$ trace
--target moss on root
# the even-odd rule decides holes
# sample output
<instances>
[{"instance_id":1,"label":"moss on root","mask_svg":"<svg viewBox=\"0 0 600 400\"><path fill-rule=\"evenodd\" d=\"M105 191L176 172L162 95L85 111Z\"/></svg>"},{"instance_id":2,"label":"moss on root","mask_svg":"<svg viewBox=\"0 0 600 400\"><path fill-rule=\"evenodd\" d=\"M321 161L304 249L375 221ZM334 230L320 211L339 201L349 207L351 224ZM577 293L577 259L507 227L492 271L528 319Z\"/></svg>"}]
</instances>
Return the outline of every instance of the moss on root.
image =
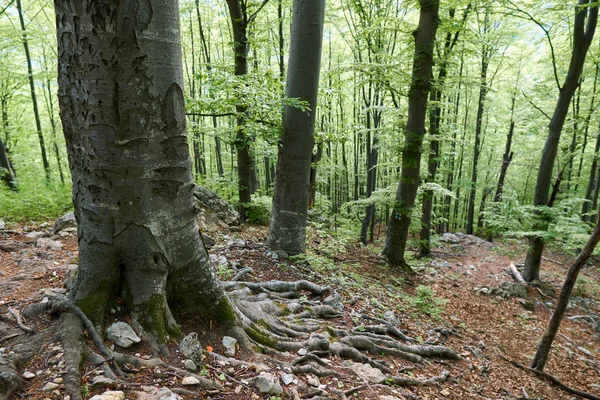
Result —
<instances>
[{"instance_id":1,"label":"moss on root","mask_svg":"<svg viewBox=\"0 0 600 400\"><path fill-rule=\"evenodd\" d=\"M267 347L272 348L276 348L277 341L273 339L270 335L264 332L261 328L254 324L250 324L245 330L249 337L258 343Z\"/></svg>"},{"instance_id":2,"label":"moss on root","mask_svg":"<svg viewBox=\"0 0 600 400\"><path fill-rule=\"evenodd\" d=\"M102 331L106 309L115 303L117 296L114 283L107 279L96 283L93 288L85 288L86 292L86 295L81 294L81 287L76 300L76 304L85 314L99 331L102 332Z\"/></svg>"},{"instance_id":3,"label":"moss on root","mask_svg":"<svg viewBox=\"0 0 600 400\"><path fill-rule=\"evenodd\" d=\"M166 344L169 339L169 335L173 335L175 337L181 337L182 333L179 328L175 325L170 326L165 313L167 305L164 299L164 297L159 294L154 294L149 297L149 299L141 303L135 304L135 313L137 317L137 321L144 331L148 334L154 337L158 344Z\"/></svg>"}]
</instances>

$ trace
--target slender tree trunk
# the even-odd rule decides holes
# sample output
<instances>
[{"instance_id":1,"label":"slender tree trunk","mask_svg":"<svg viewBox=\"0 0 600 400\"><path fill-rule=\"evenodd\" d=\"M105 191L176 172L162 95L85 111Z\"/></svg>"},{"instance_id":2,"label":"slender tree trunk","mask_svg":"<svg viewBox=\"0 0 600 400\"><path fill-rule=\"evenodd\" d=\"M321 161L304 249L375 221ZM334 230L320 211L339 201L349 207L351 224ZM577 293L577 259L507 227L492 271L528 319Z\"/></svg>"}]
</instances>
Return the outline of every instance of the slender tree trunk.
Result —
<instances>
[{"instance_id":1,"label":"slender tree trunk","mask_svg":"<svg viewBox=\"0 0 600 400\"><path fill-rule=\"evenodd\" d=\"M598 224L598 217L596 217L596 225L594 230L583 249L569 270L560 293L559 299L546 331L539 345L536 353L532 362L531 367L539 371L543 370L545 366L553 341L558 331L562 319L567 308L570 297L580 271L592 254L596 246L600 240L600 224Z\"/></svg>"},{"instance_id":2,"label":"slender tree trunk","mask_svg":"<svg viewBox=\"0 0 600 400\"><path fill-rule=\"evenodd\" d=\"M45 52L44 50L43 58L44 68L47 76L44 85L44 98L51 126L51 142L55 155L60 179L61 183L65 184L65 179L63 170L61 153L57 141L57 134L55 114L52 90L51 88L50 73L47 65L47 61Z\"/></svg>"},{"instance_id":3,"label":"slender tree trunk","mask_svg":"<svg viewBox=\"0 0 600 400\"><path fill-rule=\"evenodd\" d=\"M582 171L585 152L587 147L590 122L594 110L598 78L600 74L600 63L596 63L592 94L590 101L589 109L584 122L584 134L582 146L581 155L576 177L575 190L577 194L580 181Z\"/></svg>"},{"instance_id":4,"label":"slender tree trunk","mask_svg":"<svg viewBox=\"0 0 600 400\"><path fill-rule=\"evenodd\" d=\"M315 203L317 187L316 179L317 177L317 170L316 166L320 161L322 157L323 151L323 142L319 142L317 145L317 151L311 155L311 164L309 184L309 201L308 208L311 209L314 207Z\"/></svg>"},{"instance_id":5,"label":"slender tree trunk","mask_svg":"<svg viewBox=\"0 0 600 400\"><path fill-rule=\"evenodd\" d=\"M288 77L286 89L286 98L298 98L308 102L311 112L308 113L291 106L284 107L281 142L278 151L277 169L270 224L267 243L270 248L283 250L290 254L304 253L306 246L306 230L309 195L309 185L311 158L314 144L315 113L319 83L325 4L325 0L295 0L293 5L291 39Z\"/></svg>"},{"instance_id":6,"label":"slender tree trunk","mask_svg":"<svg viewBox=\"0 0 600 400\"><path fill-rule=\"evenodd\" d=\"M9 160L7 152L5 147L4 142L0 136L0 180L8 187L12 190L17 190L17 185L16 176Z\"/></svg>"},{"instance_id":7,"label":"slender tree trunk","mask_svg":"<svg viewBox=\"0 0 600 400\"><path fill-rule=\"evenodd\" d=\"M573 32L573 50L567 75L563 85L560 89L558 100L550 123L548 136L543 150L535 189L534 206L539 207L548 206L548 197L555 160L562 130L571 100L577 88L587 53L595 32L598 14L598 5L590 0L579 0L579 6L576 10ZM523 277L528 282L538 280L542 254L544 246L544 239L539 236L532 236L530 240L528 252L525 262ZM539 214L536 230L547 230L548 223Z\"/></svg>"},{"instance_id":8,"label":"slender tree trunk","mask_svg":"<svg viewBox=\"0 0 600 400\"><path fill-rule=\"evenodd\" d=\"M231 305L211 270L209 260L194 220L193 179L185 126L186 121L180 39L178 2L164 0L148 0L131 7L122 2L107 2L100 6L72 0L55 0L59 56L59 103L73 182L73 196L79 236L79 267L74 293L75 301L97 327L102 327L105 313L113 307L121 293L126 293L125 303L131 312L133 325L157 348L166 351L168 336L181 334L170 311L199 313L223 323L234 323L235 317Z\"/></svg>"},{"instance_id":9,"label":"slender tree trunk","mask_svg":"<svg viewBox=\"0 0 600 400\"><path fill-rule=\"evenodd\" d=\"M41 151L42 161L45 173L46 179L48 182L50 179L50 167L47 156L45 143L41 125L41 121L38 106L36 95L34 78L33 73L31 56L30 55L27 33L21 1L22 0L16 0L16 4L19 16L22 33L22 43L24 48L27 64L29 82L36 128Z\"/></svg>"},{"instance_id":10,"label":"slender tree trunk","mask_svg":"<svg viewBox=\"0 0 600 400\"><path fill-rule=\"evenodd\" d=\"M592 194L597 194L597 191L594 189L598 186L596 177L598 166L598 159L600 155L600 132L596 138L595 149L589 176L588 184L586 189L585 200L582 207L582 216L585 222L589 220L590 207L592 204ZM598 128L600 131L600 126Z\"/></svg>"},{"instance_id":11,"label":"slender tree trunk","mask_svg":"<svg viewBox=\"0 0 600 400\"><path fill-rule=\"evenodd\" d=\"M480 145L482 133L482 129L483 117L487 92L488 91L487 74L491 52L488 44L484 44L482 48L481 61L481 71L478 107L476 119L475 136L471 177L471 181L469 191L469 199L466 226L466 234L473 234L474 215L475 205L475 200L477 188L477 169L480 152ZM487 33L488 19L488 11L486 10L484 25L484 33Z\"/></svg>"},{"instance_id":12,"label":"slender tree trunk","mask_svg":"<svg viewBox=\"0 0 600 400\"><path fill-rule=\"evenodd\" d=\"M431 88L431 80L435 37L439 21L438 13L439 9L439 0L420 0L420 15L418 27L414 34L415 38L415 48L411 87L409 93L409 105L408 116L405 134L405 142L402 157L402 169L393 212L389 222L385 247L383 252L391 265L401 267L407 270L411 270L404 257L415 198L419 184L420 175L421 148L425 131L425 124L428 95Z\"/></svg>"}]
</instances>

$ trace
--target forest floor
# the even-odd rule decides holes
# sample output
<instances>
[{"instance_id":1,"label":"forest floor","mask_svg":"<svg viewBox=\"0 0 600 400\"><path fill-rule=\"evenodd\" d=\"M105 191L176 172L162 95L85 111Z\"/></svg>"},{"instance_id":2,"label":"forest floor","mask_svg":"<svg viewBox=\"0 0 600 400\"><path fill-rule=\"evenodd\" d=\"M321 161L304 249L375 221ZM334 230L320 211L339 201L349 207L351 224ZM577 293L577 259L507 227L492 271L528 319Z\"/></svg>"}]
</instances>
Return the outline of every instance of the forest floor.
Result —
<instances>
[{"instance_id":1,"label":"forest floor","mask_svg":"<svg viewBox=\"0 0 600 400\"><path fill-rule=\"evenodd\" d=\"M525 243L517 241L491 243L466 235L447 235L436 246L430 258L412 260L418 274L411 276L387 268L379 255L382 242L367 246L339 240L323 231L311 229L309 252L302 258L281 259L268 252L263 244L267 228L244 225L240 231L215 234L216 245L209 250L219 277L225 281L234 274L230 264L252 267L253 272L244 278L251 281L308 279L316 283L329 285L343 297L344 315L333 322L352 328L362 325L356 315L367 314L377 318L397 318L397 326L421 343L435 341L453 349L461 355L461 361L430 360L420 365L383 356L398 368L408 367L407 374L416 378L430 378L447 369L451 377L443 384L420 387L395 387L365 384L359 377L349 374L341 359L332 358L328 367L339 371L344 377L318 378L299 374L298 381L286 386L282 399L291 398L294 387L315 385L339 390L358 389L351 397L358 399L571 399L575 397L555 387L549 382L515 367L511 360L528 366L547 324L568 268L574 258L555 250L546 251L542 267L542 288L529 287L525 293L512 293L513 281L509 268L510 263L522 263L525 255ZM64 281L77 265L77 240L74 231L48 237L51 225L26 227L22 225L0 235L0 322L12 323L14 333L20 333L7 309L23 310L30 304L38 302L48 293L65 291ZM582 273L545 370L569 386L600 396L600 278L600 262L593 259ZM223 384L226 392L212 393L200 387L182 386L181 376L157 367L132 370L128 379L117 387L132 400L143 385L169 387L186 399L278 399L261 394L248 382L258 371L221 362L207 356L202 374ZM41 350L22 372L31 372L22 389L15 397L37 400L62 398L63 350L57 340L50 337ZM212 347L215 353L223 351L220 332L209 322L186 317L182 322L184 334L195 330L202 345ZM100 394L106 389L93 387L90 383L99 372L93 365L85 364L83 374L85 396ZM25 322L38 331L49 331L54 317L46 316ZM0 352L10 353L14 338L9 335L0 338ZM127 350L144 358L153 357L142 343ZM170 362L183 370L183 365L174 342ZM256 361L251 354L239 351L235 358ZM282 368L267 360L272 372L280 374ZM48 389L48 382L57 383Z\"/></svg>"}]
</instances>

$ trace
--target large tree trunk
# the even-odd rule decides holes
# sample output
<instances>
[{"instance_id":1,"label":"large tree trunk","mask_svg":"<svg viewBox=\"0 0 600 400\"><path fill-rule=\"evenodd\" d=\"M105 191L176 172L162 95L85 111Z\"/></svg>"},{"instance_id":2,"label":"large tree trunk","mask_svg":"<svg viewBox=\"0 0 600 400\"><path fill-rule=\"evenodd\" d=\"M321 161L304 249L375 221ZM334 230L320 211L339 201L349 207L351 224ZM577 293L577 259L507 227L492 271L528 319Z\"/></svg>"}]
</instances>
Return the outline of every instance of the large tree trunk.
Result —
<instances>
[{"instance_id":1,"label":"large tree trunk","mask_svg":"<svg viewBox=\"0 0 600 400\"><path fill-rule=\"evenodd\" d=\"M41 126L41 121L38 106L36 95L34 78L33 73L32 62L30 54L26 28L21 0L17 0L16 3L18 13L22 32L22 42L24 49L27 63L28 75L34 115L36 125L36 129L41 152L42 161L45 173L46 179L48 182L50 179L50 168L48 160L44 138Z\"/></svg>"},{"instance_id":2,"label":"large tree trunk","mask_svg":"<svg viewBox=\"0 0 600 400\"><path fill-rule=\"evenodd\" d=\"M547 206L554 164L557 153L562 130L571 100L577 88L587 53L595 32L598 14L598 5L590 0L579 0L576 10L573 32L573 50L567 75L563 85L560 89L558 98L552 118L550 122L548 136L542 153L535 190L534 201L534 206L539 207ZM542 254L544 246L543 237L534 236L529 239L529 247L525 263L523 277L528 282L538 280ZM536 230L547 230L548 222L539 215Z\"/></svg>"},{"instance_id":3,"label":"large tree trunk","mask_svg":"<svg viewBox=\"0 0 600 400\"><path fill-rule=\"evenodd\" d=\"M439 0L420 0L421 9L418 27L414 34L415 38L415 48L411 86L409 94L409 106L407 124L405 134L405 142L402 155L402 169L393 212L389 222L385 248L383 252L391 265L399 266L405 269L410 269L406 263L404 257L413 208L419 183L422 144L425 133L425 123L428 94L431 88L431 78L435 37L439 21L438 13L439 7Z\"/></svg>"},{"instance_id":4,"label":"large tree trunk","mask_svg":"<svg viewBox=\"0 0 600 400\"><path fill-rule=\"evenodd\" d=\"M211 271L207 254L194 219L192 198L193 183L186 131L180 44L178 3L165 0L140 1L134 8L120 2L87 5L76 0L55 0L60 65L58 73L60 109L73 181L73 196L79 236L79 266L75 294L76 302L97 327L102 325L105 312L122 296L131 312L134 325L158 347L165 343L169 334L179 333L171 312L198 312L220 321L234 321L234 314L227 298Z\"/></svg>"},{"instance_id":5,"label":"large tree trunk","mask_svg":"<svg viewBox=\"0 0 600 400\"><path fill-rule=\"evenodd\" d=\"M311 160L314 141L315 118L319 83L322 40L325 4L325 0L295 0L293 8L288 77L286 89L286 97L300 99L308 102L310 112L288 106L284 110L282 125L282 136L278 151L277 169L271 214L270 227L267 239L268 246L273 249L280 249L292 254L304 253L306 246L306 231Z\"/></svg>"}]
</instances>

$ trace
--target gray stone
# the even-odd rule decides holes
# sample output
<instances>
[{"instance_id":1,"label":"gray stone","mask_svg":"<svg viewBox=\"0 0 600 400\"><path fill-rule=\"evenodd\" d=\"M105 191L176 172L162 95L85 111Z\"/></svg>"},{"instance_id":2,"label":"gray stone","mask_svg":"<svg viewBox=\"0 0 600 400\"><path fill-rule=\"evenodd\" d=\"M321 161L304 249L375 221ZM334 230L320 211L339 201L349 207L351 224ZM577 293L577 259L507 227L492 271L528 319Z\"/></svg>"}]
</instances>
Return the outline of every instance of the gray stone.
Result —
<instances>
[{"instance_id":1,"label":"gray stone","mask_svg":"<svg viewBox=\"0 0 600 400\"><path fill-rule=\"evenodd\" d=\"M42 237L46 235L45 232L37 231L33 231L28 233L24 236L30 239L37 239Z\"/></svg>"},{"instance_id":2,"label":"gray stone","mask_svg":"<svg viewBox=\"0 0 600 400\"><path fill-rule=\"evenodd\" d=\"M283 250L275 250L273 253L277 255L279 259L287 259L289 258L289 254Z\"/></svg>"},{"instance_id":3,"label":"gray stone","mask_svg":"<svg viewBox=\"0 0 600 400\"><path fill-rule=\"evenodd\" d=\"M58 241L53 240L46 238L38 238L36 242L36 246L45 249L53 250L54 251L58 251L62 250L62 243Z\"/></svg>"},{"instance_id":4,"label":"gray stone","mask_svg":"<svg viewBox=\"0 0 600 400\"><path fill-rule=\"evenodd\" d=\"M196 218L201 231L204 232L216 232L221 227L230 228L241 225L241 219L239 214L232 205L223 199L216 193L204 187L198 186L194 189L195 206L196 210Z\"/></svg>"},{"instance_id":5,"label":"gray stone","mask_svg":"<svg viewBox=\"0 0 600 400\"><path fill-rule=\"evenodd\" d=\"M195 372L197 371L197 367L194 361L190 359L186 359L184 363L186 370L190 371L191 372Z\"/></svg>"},{"instance_id":6,"label":"gray stone","mask_svg":"<svg viewBox=\"0 0 600 400\"><path fill-rule=\"evenodd\" d=\"M187 386L189 386L198 385L200 382L196 377L192 376L187 376L182 379L182 385Z\"/></svg>"},{"instance_id":7,"label":"gray stone","mask_svg":"<svg viewBox=\"0 0 600 400\"><path fill-rule=\"evenodd\" d=\"M0 220L0 229L3 230L5 229L5 222L2 220Z\"/></svg>"},{"instance_id":8,"label":"gray stone","mask_svg":"<svg viewBox=\"0 0 600 400\"><path fill-rule=\"evenodd\" d=\"M456 235L448 232L443 234L440 240L444 242L453 244L457 244L460 242L460 238Z\"/></svg>"},{"instance_id":9,"label":"gray stone","mask_svg":"<svg viewBox=\"0 0 600 400\"><path fill-rule=\"evenodd\" d=\"M451 268L451 264L448 262L444 260L438 259L436 259L431 261L431 265L436 268Z\"/></svg>"},{"instance_id":10,"label":"gray stone","mask_svg":"<svg viewBox=\"0 0 600 400\"><path fill-rule=\"evenodd\" d=\"M387 310L383 315L383 319L389 323L393 325L397 325L398 324L398 320L394 312L390 310Z\"/></svg>"},{"instance_id":11,"label":"gray stone","mask_svg":"<svg viewBox=\"0 0 600 400\"><path fill-rule=\"evenodd\" d=\"M289 385L294 382L295 376L291 374L283 373L282 376L282 381L286 386Z\"/></svg>"},{"instance_id":12,"label":"gray stone","mask_svg":"<svg viewBox=\"0 0 600 400\"><path fill-rule=\"evenodd\" d=\"M251 380L254 384L259 390L263 394L273 395L277 396L283 393L283 389L281 385L277 376L273 374L269 373L264 373Z\"/></svg>"},{"instance_id":13,"label":"gray stone","mask_svg":"<svg viewBox=\"0 0 600 400\"><path fill-rule=\"evenodd\" d=\"M321 384L319 378L313 375L308 375L307 378L307 384L313 387L319 387Z\"/></svg>"},{"instance_id":14,"label":"gray stone","mask_svg":"<svg viewBox=\"0 0 600 400\"><path fill-rule=\"evenodd\" d=\"M528 294L527 291L527 286L523 284L516 282L506 282L502 283L501 288L509 294L509 296L514 297L526 298Z\"/></svg>"},{"instance_id":15,"label":"gray stone","mask_svg":"<svg viewBox=\"0 0 600 400\"><path fill-rule=\"evenodd\" d=\"M115 385L116 381L107 377L100 375L93 378L91 385L93 387L111 387Z\"/></svg>"},{"instance_id":16,"label":"gray stone","mask_svg":"<svg viewBox=\"0 0 600 400\"><path fill-rule=\"evenodd\" d=\"M157 388L157 387L146 386L142 386L143 391L135 392L137 396L137 400L181 400L182 398L181 396L175 393L166 387Z\"/></svg>"},{"instance_id":17,"label":"gray stone","mask_svg":"<svg viewBox=\"0 0 600 400\"><path fill-rule=\"evenodd\" d=\"M49 382L41 389L44 391L52 391L57 389L61 386L58 384L53 382Z\"/></svg>"},{"instance_id":18,"label":"gray stone","mask_svg":"<svg viewBox=\"0 0 600 400\"><path fill-rule=\"evenodd\" d=\"M185 358L190 359L196 363L201 362L202 352L202 348L199 342L198 337L196 332L192 332L183 338L180 343L179 348L180 352Z\"/></svg>"},{"instance_id":19,"label":"gray stone","mask_svg":"<svg viewBox=\"0 0 600 400\"><path fill-rule=\"evenodd\" d=\"M54 233L58 233L63 230L67 228L76 228L77 226L77 222L75 216L73 212L70 212L57 219L54 225Z\"/></svg>"},{"instance_id":20,"label":"gray stone","mask_svg":"<svg viewBox=\"0 0 600 400\"><path fill-rule=\"evenodd\" d=\"M125 396L124 392L120 391L107 391L102 394L93 396L90 400L124 400Z\"/></svg>"},{"instance_id":21,"label":"gray stone","mask_svg":"<svg viewBox=\"0 0 600 400\"><path fill-rule=\"evenodd\" d=\"M119 346L125 348L130 348L133 344L141 342L141 340L135 332L131 326L124 322L116 322L110 326L107 330L107 339L112 342Z\"/></svg>"},{"instance_id":22,"label":"gray stone","mask_svg":"<svg viewBox=\"0 0 600 400\"><path fill-rule=\"evenodd\" d=\"M376 384L384 382L386 378L385 374L381 371L379 369L375 368L368 364L364 364L349 362L350 369L354 371L357 375L367 380L369 383Z\"/></svg>"},{"instance_id":23,"label":"gray stone","mask_svg":"<svg viewBox=\"0 0 600 400\"><path fill-rule=\"evenodd\" d=\"M230 247L232 247L241 248L246 247L246 242L242 239L237 238L229 241L228 241L227 245Z\"/></svg>"},{"instance_id":24,"label":"gray stone","mask_svg":"<svg viewBox=\"0 0 600 400\"><path fill-rule=\"evenodd\" d=\"M35 377L36 376L35 374L28 371L25 371L23 374L23 378L27 379L31 379Z\"/></svg>"},{"instance_id":25,"label":"gray stone","mask_svg":"<svg viewBox=\"0 0 600 400\"><path fill-rule=\"evenodd\" d=\"M323 304L331 306L333 308L338 311L342 311L344 310L344 306L342 301L342 297L336 292L335 292L324 299Z\"/></svg>"}]
</instances>

